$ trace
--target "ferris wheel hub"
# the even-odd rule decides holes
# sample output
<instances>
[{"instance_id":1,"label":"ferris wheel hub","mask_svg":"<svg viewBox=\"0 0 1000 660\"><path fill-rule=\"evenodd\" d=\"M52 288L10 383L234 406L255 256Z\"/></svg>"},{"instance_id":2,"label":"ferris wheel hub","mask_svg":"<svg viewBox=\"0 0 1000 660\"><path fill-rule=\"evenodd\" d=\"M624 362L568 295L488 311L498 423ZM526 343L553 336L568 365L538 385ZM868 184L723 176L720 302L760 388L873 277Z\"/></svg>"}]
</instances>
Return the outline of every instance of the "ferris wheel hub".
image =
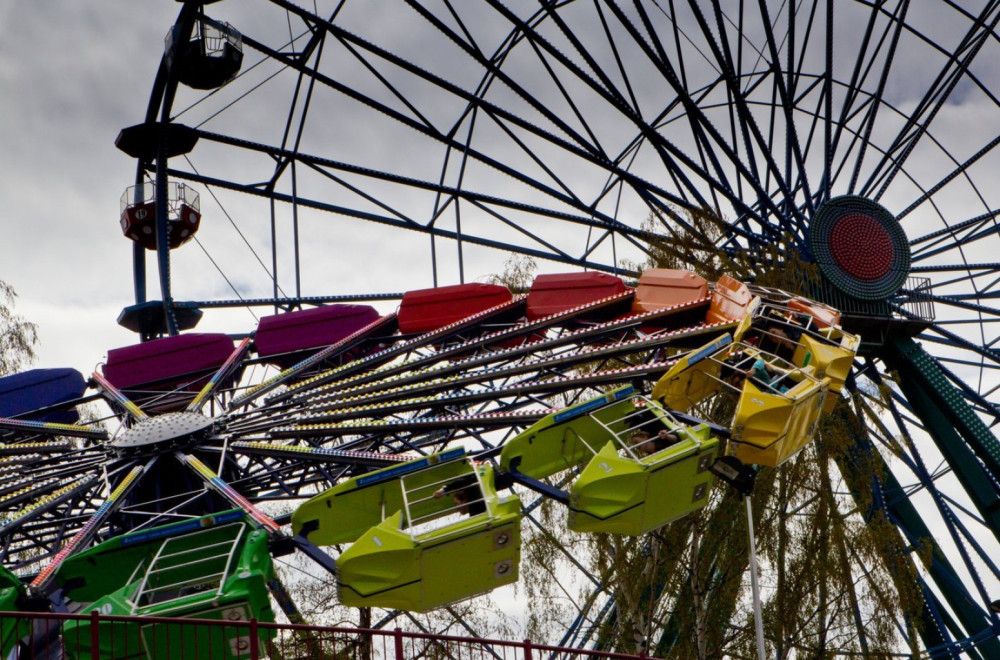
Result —
<instances>
[{"instance_id":1,"label":"ferris wheel hub","mask_svg":"<svg viewBox=\"0 0 1000 660\"><path fill-rule=\"evenodd\" d=\"M830 199L819 207L809 226L809 244L818 266L827 280L841 292L859 300L886 300L898 292L909 274L910 252L906 236L895 216L876 202L858 196L841 196Z\"/></svg>"},{"instance_id":2,"label":"ferris wheel hub","mask_svg":"<svg viewBox=\"0 0 1000 660\"><path fill-rule=\"evenodd\" d=\"M894 251L890 235L885 228L868 215L857 213L843 215L831 231L830 246L837 265L848 274L865 281L877 280L887 275L891 269Z\"/></svg>"},{"instance_id":3,"label":"ferris wheel hub","mask_svg":"<svg viewBox=\"0 0 1000 660\"><path fill-rule=\"evenodd\" d=\"M174 412L144 419L125 431L109 444L112 451L121 455L132 454L148 454L182 446L201 440L207 435L214 423L213 419L197 413L187 412Z\"/></svg>"}]
</instances>

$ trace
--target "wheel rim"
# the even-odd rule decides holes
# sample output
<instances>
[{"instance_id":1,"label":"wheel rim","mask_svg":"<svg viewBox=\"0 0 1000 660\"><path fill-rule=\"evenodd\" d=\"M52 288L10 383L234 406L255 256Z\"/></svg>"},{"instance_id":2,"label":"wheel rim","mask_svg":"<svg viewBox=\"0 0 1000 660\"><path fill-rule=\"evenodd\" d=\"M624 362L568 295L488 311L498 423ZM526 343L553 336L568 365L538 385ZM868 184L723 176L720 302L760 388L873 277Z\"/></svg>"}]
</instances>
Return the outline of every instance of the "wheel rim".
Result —
<instances>
[{"instance_id":1,"label":"wheel rim","mask_svg":"<svg viewBox=\"0 0 1000 660\"><path fill-rule=\"evenodd\" d=\"M829 203L852 195L886 210L908 241L909 261L896 268L850 256L867 247L849 239L860 228L882 247L898 245L859 220L830 238L833 260L849 274L870 282L890 271L929 278L930 290L913 278L854 294L904 312L917 303L934 302L938 318L919 335L973 410L990 424L998 418L990 399L996 380L994 273L996 198L988 182L997 164L996 131L988 122L953 132L959 107L997 115L985 63L996 58L999 10L991 5L975 13L950 8L924 13L906 5L769 5L732 11L643 4L627 7L573 3L516 13L495 2L459 9L449 18L413 3L387 10L422 38L389 42L351 6L315 17L293 9L290 23L308 22L317 31L300 61L283 54L288 38L245 29L248 51L268 53L263 64L199 106L167 99L164 114L203 133L189 169L173 158L170 175L224 192L241 188L264 202L297 200L294 214L332 211L365 224L434 233L436 250L424 264L463 273L487 246L563 263L614 271L621 256L640 257L650 236L640 221L657 213L657 231L700 233L686 224L685 210L707 209L728 220L727 231L713 239L724 252L754 252L781 239L811 261L810 233ZM987 627L998 625L984 610L999 574L979 549L975 527L995 536L959 503L973 486L935 466L942 460L923 436L942 434L912 416L907 396L892 385L895 398L867 431L876 443L905 456L892 467L915 502L935 502L920 512L958 540L943 542L953 563L985 578L982 587L967 588ZM288 83L273 140L260 139L260 123L240 125L241 105L216 116L215 97L235 98L282 66L278 75L317 85L309 95ZM862 411L899 357L876 350L858 366L855 405ZM334 130L337 149L309 150L324 132L312 122L320 110L335 108L346 115L359 106L371 109L370 126L352 124ZM248 296L281 298L289 304L311 292L290 268L280 289L268 278ZM932 652L947 652L986 629L950 631ZM269 161L271 172L232 167L236 153ZM443 239L455 239L461 230L462 256L446 267ZM408 155L398 159L370 147L385 141ZM233 9L223 2L211 10L240 27ZM444 43L444 57L420 39ZM383 83L362 61L379 65ZM101 460L88 449L76 461ZM313 118L300 125L286 119L305 115ZM195 285L193 297L209 298ZM896 439L910 435L912 447Z\"/></svg>"}]
</instances>

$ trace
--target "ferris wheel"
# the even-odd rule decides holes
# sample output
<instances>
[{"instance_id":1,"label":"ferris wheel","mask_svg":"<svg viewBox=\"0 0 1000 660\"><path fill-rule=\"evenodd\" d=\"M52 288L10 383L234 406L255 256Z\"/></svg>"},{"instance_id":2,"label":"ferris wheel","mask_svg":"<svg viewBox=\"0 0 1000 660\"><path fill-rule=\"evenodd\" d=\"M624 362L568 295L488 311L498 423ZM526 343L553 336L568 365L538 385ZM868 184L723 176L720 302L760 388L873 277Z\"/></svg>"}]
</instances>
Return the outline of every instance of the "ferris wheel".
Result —
<instances>
[{"instance_id":1,"label":"ferris wheel","mask_svg":"<svg viewBox=\"0 0 1000 660\"><path fill-rule=\"evenodd\" d=\"M281 2L184 3L168 36L144 121L121 131L117 145L138 161L136 179L122 198L122 230L135 244L135 299L120 321L152 341L111 351L107 365L86 383L72 373L46 374L70 394L6 413L2 556L6 568L46 585L47 568L133 532L215 516L222 530L234 506L254 529L287 530L299 505L329 489L351 491L365 476L462 453L448 478L483 476L466 457L495 461L539 421L626 385L646 396L680 356L737 332L734 322L707 323L696 295L670 311L637 309L621 281L649 257L680 261L700 254L703 269L737 266L761 298L786 304L793 297L767 287L771 281L797 282L797 293L840 309L844 331L861 338L854 366L816 447L757 477L771 486L758 521L775 535L763 563L774 648L916 648L931 656L1000 656L1000 621L989 605L1000 598L1000 502L997 386L997 228L1000 115L996 94L1000 5L879 3L619 3ZM581 555L579 537L555 538L552 575L568 594L558 641L620 649L623 628L635 629L651 656L680 652L688 600L704 598L722 628L739 628L747 591L677 578L693 553L691 529L641 538L633 549L649 565L635 594ZM508 253L534 258L547 273L535 290L570 270L604 291L581 306L547 315L502 287L464 281L499 271ZM719 489L694 552L707 567L734 555L721 526L741 527L724 513L737 496ZM821 570L815 555L831 557L844 583L832 601L786 602L792 581ZM552 518L539 512L546 493L519 490L522 526L550 536ZM338 325L335 341L284 341L287 320ZM108 428L78 423L66 408L99 397L114 410ZM223 309L257 310L225 335L192 331ZM283 555L294 546L247 540L246 551ZM402 299L397 313L382 315L364 303ZM781 617L790 608L816 614L821 624ZM430 319L418 310L445 303L450 311ZM324 551L301 543L297 548L322 564ZM154 354L186 369L159 372ZM674 541L679 547L673 567L662 562Z\"/></svg>"}]
</instances>

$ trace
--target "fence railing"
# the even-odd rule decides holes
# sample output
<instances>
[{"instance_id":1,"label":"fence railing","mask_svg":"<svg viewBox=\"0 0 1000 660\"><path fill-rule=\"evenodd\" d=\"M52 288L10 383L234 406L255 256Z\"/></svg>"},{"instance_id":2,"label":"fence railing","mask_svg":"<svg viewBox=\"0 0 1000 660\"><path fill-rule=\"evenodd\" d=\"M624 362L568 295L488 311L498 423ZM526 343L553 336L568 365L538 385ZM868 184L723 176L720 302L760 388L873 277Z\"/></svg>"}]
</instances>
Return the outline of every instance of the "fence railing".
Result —
<instances>
[{"instance_id":1,"label":"fence railing","mask_svg":"<svg viewBox=\"0 0 1000 660\"><path fill-rule=\"evenodd\" d=\"M935 316L930 278L908 276L904 282L899 295L892 299L892 306L887 300L860 300L844 294L827 283L820 283L812 293L814 298L834 307L847 316L910 320L915 321L932 322Z\"/></svg>"},{"instance_id":2,"label":"fence railing","mask_svg":"<svg viewBox=\"0 0 1000 660\"><path fill-rule=\"evenodd\" d=\"M95 611L85 615L12 612L0 612L0 642L4 659L33 660L117 660L144 658L150 660L413 660L513 660L640 659L648 656L624 654L537 644L529 640L513 641L404 631L280 624L240 620L237 612L220 610L221 620L153 617L105 616Z\"/></svg>"}]
</instances>

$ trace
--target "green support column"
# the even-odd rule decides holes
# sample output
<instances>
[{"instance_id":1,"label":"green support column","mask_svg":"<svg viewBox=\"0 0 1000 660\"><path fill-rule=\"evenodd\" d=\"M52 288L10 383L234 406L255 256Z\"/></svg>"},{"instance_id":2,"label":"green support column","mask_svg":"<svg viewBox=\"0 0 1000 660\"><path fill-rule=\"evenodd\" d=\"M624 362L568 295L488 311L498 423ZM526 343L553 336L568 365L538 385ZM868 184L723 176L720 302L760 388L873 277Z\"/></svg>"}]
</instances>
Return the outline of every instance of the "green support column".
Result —
<instances>
[{"instance_id":1,"label":"green support column","mask_svg":"<svg viewBox=\"0 0 1000 660\"><path fill-rule=\"evenodd\" d=\"M897 337L890 341L884 358L890 367L899 373L899 386L929 433L996 538L1000 541L1000 498L993 486L1000 475L1000 443L945 376L936 363L919 344L908 337Z\"/></svg>"},{"instance_id":2,"label":"green support column","mask_svg":"<svg viewBox=\"0 0 1000 660\"><path fill-rule=\"evenodd\" d=\"M926 424L930 412L943 415L995 478L1000 476L1000 443L964 399L960 391L954 387L938 366L934 358L924 351L921 345L908 336L891 337L882 356L891 368L897 369L902 377L899 386L908 397L912 388L918 388L926 393L935 404L936 410L930 411L914 410Z\"/></svg>"},{"instance_id":3,"label":"green support column","mask_svg":"<svg viewBox=\"0 0 1000 660\"><path fill-rule=\"evenodd\" d=\"M993 486L1000 469L1000 443L921 346L909 337L898 336L890 338L882 355L888 366L899 372L898 385L910 403L914 414L919 418L995 537L1000 541L1000 500ZM934 543L937 570L931 566L931 575L969 636L991 626L990 618L983 613L986 603L970 602L968 592L954 585L961 583L953 568L947 564ZM887 473L886 493L890 511L915 537L932 539L930 531L891 475ZM1000 641L992 639L978 647L986 657L1000 657Z\"/></svg>"},{"instance_id":4,"label":"green support column","mask_svg":"<svg viewBox=\"0 0 1000 660\"><path fill-rule=\"evenodd\" d=\"M929 529L878 452L864 435L855 435L855 453L866 452L866 459L877 461L876 470L883 475L881 484L883 496L882 506L888 516L897 526L906 529L911 538L924 540L931 545L931 551L934 562L926 568L950 607L955 611L964 629L951 631L955 637L971 636L974 632L988 628L992 623L977 604L969 600L968 593L955 586L962 582L944 555ZM942 646L947 642L942 631L938 629L930 606L936 606L940 611L940 604L932 593L925 592L925 601L921 617L923 623L921 635L926 647L931 648ZM872 488L872 484L862 483L853 467L848 463L839 466L851 492L856 493ZM980 646L988 657L1000 657L1000 644L994 639ZM893 547L881 548L882 553L905 552L912 549L903 546L904 539L900 538L899 543L893 543ZM944 625L954 629L956 623L947 617L947 612L943 612ZM971 650L969 658L980 657Z\"/></svg>"}]
</instances>

